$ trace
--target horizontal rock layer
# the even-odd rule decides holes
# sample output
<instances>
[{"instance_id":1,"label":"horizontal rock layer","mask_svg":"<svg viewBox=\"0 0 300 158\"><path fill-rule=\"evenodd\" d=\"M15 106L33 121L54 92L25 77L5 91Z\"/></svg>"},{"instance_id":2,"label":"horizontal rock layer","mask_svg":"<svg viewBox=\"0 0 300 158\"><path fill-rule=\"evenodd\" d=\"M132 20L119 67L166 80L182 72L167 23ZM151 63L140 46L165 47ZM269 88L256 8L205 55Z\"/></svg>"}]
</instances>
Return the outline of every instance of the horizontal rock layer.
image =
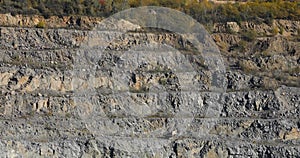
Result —
<instances>
[{"instance_id":1,"label":"horizontal rock layer","mask_svg":"<svg viewBox=\"0 0 300 158\"><path fill-rule=\"evenodd\" d=\"M0 127L1 137L0 144L1 156L48 157L190 157L296 157L300 155L300 88L285 85L279 82L276 88L266 86L270 81L263 77L237 70L229 69L230 60L224 55L225 66L229 68L225 76L227 84L227 91L220 93L211 90L213 75L205 65L205 61L183 35L167 32L129 32L124 35L117 33L117 39L110 43L110 33L106 34L100 31L91 31L60 29L42 29L1 27L0 70ZM286 55L292 66L300 66L294 54L295 60ZM278 48L268 48L274 51ZM299 81L299 76L294 77Z\"/></svg>"}]
</instances>

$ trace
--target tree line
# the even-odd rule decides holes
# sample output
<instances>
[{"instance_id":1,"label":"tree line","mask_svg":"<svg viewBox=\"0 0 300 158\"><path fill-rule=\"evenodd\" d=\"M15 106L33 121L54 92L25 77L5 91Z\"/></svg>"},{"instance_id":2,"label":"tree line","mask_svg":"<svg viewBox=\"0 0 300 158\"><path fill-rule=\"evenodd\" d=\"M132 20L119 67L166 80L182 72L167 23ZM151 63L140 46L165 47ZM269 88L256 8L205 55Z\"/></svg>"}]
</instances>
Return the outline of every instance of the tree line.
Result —
<instances>
[{"instance_id":1,"label":"tree line","mask_svg":"<svg viewBox=\"0 0 300 158\"><path fill-rule=\"evenodd\" d=\"M167 7L179 10L188 14L202 23L211 23L229 21L234 21L238 22L243 21L263 21L268 23L275 19L279 19L300 20L300 1L292 0L287 1L283 0L255 0L242 3L236 3L216 4L210 1L204 0L0 0L0 12L5 13L31 15L36 14L45 16L47 18L53 15L60 16L72 15L97 16L106 17L125 9L142 6L160 6Z\"/></svg>"}]
</instances>

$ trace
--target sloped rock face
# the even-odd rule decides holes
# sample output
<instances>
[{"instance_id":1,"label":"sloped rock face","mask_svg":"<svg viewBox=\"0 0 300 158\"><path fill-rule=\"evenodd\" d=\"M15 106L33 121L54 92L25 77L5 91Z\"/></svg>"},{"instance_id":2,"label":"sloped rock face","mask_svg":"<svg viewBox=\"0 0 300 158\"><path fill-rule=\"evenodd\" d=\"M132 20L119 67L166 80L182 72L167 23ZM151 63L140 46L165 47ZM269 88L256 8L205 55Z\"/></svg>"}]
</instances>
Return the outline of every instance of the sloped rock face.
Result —
<instances>
[{"instance_id":1,"label":"sloped rock face","mask_svg":"<svg viewBox=\"0 0 300 158\"><path fill-rule=\"evenodd\" d=\"M279 33L270 35L259 28L261 27L267 30L272 30L271 26L266 27L258 26L251 24L251 28L246 27L246 21L240 27L240 33L234 32L228 32L226 33L220 29L216 29L221 32L212 33L212 37L220 49L224 58L226 58L227 65L231 70L236 69L240 69L249 76L255 76L260 78L261 82L260 87L271 88L276 88L280 85L294 86L299 87L299 76L300 72L299 65L300 57L299 52L300 44L298 40L299 35L296 30L298 22L296 21L291 21L277 20L272 27L284 27L278 24L286 23L287 25L285 29L282 28L282 32L280 35ZM244 35L243 31L249 31L248 28L253 31L249 34ZM249 39L245 39L245 36L249 36L254 35L249 42ZM240 72L233 71L237 74ZM242 75L242 78L247 77ZM218 24L216 28L220 27ZM224 28L225 26L220 28Z\"/></svg>"},{"instance_id":2,"label":"sloped rock face","mask_svg":"<svg viewBox=\"0 0 300 158\"><path fill-rule=\"evenodd\" d=\"M214 24L213 31L214 32L218 32L218 33L222 32L224 33L229 32L234 33L241 32L244 30L253 30L258 34L273 35L274 33L274 28L278 29L276 34L280 32L285 36L297 35L299 33L298 29L300 25L300 21L295 21L279 19L280 20L275 20L270 24L247 21L243 21L239 24L236 22L218 23Z\"/></svg>"},{"instance_id":3,"label":"sloped rock face","mask_svg":"<svg viewBox=\"0 0 300 158\"><path fill-rule=\"evenodd\" d=\"M44 16L34 15L30 16L22 15L17 15L13 16L10 14L0 14L0 25L2 26L6 26L13 27L11 26L20 27L36 27L38 23L42 22L44 23L44 27L51 28L73 28L90 29L99 23L103 18L99 17L95 17L77 16L65 16L61 17L55 16L51 16L48 18L42 17Z\"/></svg>"},{"instance_id":4,"label":"sloped rock face","mask_svg":"<svg viewBox=\"0 0 300 158\"><path fill-rule=\"evenodd\" d=\"M0 81L1 90L0 101L0 125L1 138L0 143L1 157L125 157L296 157L300 155L300 99L300 87L288 87L280 84L275 88L265 88L269 80L239 71L229 69L226 75L228 92L219 93L211 90L213 73L206 67L207 63L195 48L188 38L180 34L163 31L143 30L137 26L123 21L119 27L132 27L133 32L115 32L56 29L13 28L7 27L1 27L1 47L0 54L1 58ZM267 49L276 52L275 45ZM225 63L231 63L225 57ZM113 41L111 36L116 37ZM103 48L103 52L98 51Z\"/></svg>"}]
</instances>

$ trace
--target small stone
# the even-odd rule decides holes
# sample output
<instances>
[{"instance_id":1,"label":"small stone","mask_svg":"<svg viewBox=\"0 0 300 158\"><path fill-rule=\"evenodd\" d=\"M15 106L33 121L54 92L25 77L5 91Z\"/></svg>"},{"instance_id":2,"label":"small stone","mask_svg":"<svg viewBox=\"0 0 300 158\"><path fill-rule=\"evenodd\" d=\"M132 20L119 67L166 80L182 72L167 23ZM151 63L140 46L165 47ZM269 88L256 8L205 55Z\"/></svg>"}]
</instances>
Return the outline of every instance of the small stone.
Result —
<instances>
[{"instance_id":1,"label":"small stone","mask_svg":"<svg viewBox=\"0 0 300 158\"><path fill-rule=\"evenodd\" d=\"M175 136L177 133L176 129L175 131L172 131L172 136Z\"/></svg>"}]
</instances>

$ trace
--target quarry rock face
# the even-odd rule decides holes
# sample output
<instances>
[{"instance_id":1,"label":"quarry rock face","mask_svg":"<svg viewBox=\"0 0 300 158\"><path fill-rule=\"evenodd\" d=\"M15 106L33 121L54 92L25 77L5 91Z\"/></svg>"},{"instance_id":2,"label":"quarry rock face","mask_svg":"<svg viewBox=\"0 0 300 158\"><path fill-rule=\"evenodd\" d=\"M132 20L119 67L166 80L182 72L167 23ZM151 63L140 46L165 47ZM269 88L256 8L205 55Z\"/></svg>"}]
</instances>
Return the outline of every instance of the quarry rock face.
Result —
<instances>
[{"instance_id":1,"label":"quarry rock face","mask_svg":"<svg viewBox=\"0 0 300 158\"><path fill-rule=\"evenodd\" d=\"M39 23L43 23L42 27L53 28L74 28L89 29L94 26L98 24L103 18L99 17L73 16L62 16L64 17L52 16L46 18L40 15L34 15L30 16L22 15L14 15L14 16L10 14L0 14L0 24L1 26L30 27L36 27Z\"/></svg>"},{"instance_id":2,"label":"quarry rock face","mask_svg":"<svg viewBox=\"0 0 300 158\"><path fill-rule=\"evenodd\" d=\"M276 86L267 86L273 80L229 68L230 59L222 54L202 25L177 12L160 8L144 8L123 12L105 20L91 30L47 29L0 27L1 56L0 79L1 94L0 99L0 130L1 134L0 145L1 157L296 157L300 155L300 88L276 82ZM285 47L276 55L290 61L296 68L297 53L291 58L286 50L292 47ZM276 52L278 45L271 45L268 50ZM289 62L283 62L281 67L271 69L289 69L284 67ZM146 20L142 19L146 12L150 14ZM282 41L281 37L270 41ZM180 24L171 22L182 20ZM299 81L297 73L294 80ZM263 61L251 61L256 64Z\"/></svg>"}]
</instances>

